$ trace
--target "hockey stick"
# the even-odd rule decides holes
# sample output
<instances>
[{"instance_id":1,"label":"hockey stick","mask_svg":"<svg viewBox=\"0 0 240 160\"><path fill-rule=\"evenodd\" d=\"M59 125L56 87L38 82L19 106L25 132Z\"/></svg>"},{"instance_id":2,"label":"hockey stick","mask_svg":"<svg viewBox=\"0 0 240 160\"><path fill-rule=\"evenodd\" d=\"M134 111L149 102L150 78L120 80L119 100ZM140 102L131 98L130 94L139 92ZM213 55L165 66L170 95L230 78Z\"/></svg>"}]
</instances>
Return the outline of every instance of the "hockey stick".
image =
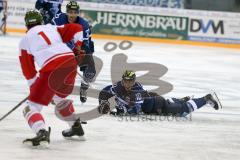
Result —
<instances>
[{"instance_id":1,"label":"hockey stick","mask_svg":"<svg viewBox=\"0 0 240 160\"><path fill-rule=\"evenodd\" d=\"M27 96L26 98L25 98L20 102L13 108L7 113L3 116L0 118L0 122L1 121L5 118L10 114L24 103L28 98Z\"/></svg>"}]
</instances>

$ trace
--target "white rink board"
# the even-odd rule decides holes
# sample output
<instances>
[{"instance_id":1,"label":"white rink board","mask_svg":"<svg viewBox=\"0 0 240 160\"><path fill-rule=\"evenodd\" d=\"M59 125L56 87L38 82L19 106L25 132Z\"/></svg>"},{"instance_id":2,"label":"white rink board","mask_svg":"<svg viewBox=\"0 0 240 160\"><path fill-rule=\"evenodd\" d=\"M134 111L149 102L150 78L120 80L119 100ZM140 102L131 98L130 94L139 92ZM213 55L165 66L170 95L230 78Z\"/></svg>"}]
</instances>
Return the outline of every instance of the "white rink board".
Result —
<instances>
[{"instance_id":1,"label":"white rink board","mask_svg":"<svg viewBox=\"0 0 240 160\"><path fill-rule=\"evenodd\" d=\"M79 2L82 10L104 11L117 12L140 14L153 15L171 16L182 17L187 17L189 26L187 32L189 37L188 40L205 41L225 43L240 44L240 13L223 12L201 11L194 10L174 9L163 8L153 7L133 6L127 5L119 5L83 2ZM19 1L13 0L8 0L8 9L7 28L14 30L18 29L23 30L25 29L24 18L25 13L29 10L34 8L36 2L32 0L23 0ZM202 22L198 25L199 29L195 32L191 31L190 23L196 18ZM65 8L68 1L64 1L62 7L62 11L65 12ZM221 27L217 27L221 22L223 23ZM222 26L223 33L220 32ZM214 28L217 30L214 32ZM213 23L210 22L213 21Z\"/></svg>"}]
</instances>

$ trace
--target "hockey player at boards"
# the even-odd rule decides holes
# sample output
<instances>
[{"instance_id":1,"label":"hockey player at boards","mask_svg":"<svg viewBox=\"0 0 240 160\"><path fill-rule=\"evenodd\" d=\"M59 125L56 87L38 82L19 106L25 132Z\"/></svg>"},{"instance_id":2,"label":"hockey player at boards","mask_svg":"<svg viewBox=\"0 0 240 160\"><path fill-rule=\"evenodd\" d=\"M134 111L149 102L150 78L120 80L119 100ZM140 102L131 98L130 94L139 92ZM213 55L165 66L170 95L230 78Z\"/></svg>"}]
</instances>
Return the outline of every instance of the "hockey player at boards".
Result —
<instances>
[{"instance_id":1,"label":"hockey player at boards","mask_svg":"<svg viewBox=\"0 0 240 160\"><path fill-rule=\"evenodd\" d=\"M93 57L94 47L94 42L92 41L91 34L91 27L88 22L83 18L79 16L80 11L80 7L78 3L75 1L70 1L66 6L66 13L55 14L57 15L52 19L52 24L60 26L61 25L67 24L74 23L80 24L83 28L83 36L84 42L83 40L82 50L86 55L85 63L80 69L83 73L83 78L81 82L80 93L80 101L84 103L87 99L87 90L89 87L89 83L92 82L96 74L95 64L94 61ZM71 43L66 44L71 48L73 47L73 43L69 42Z\"/></svg>"},{"instance_id":2,"label":"hockey player at boards","mask_svg":"<svg viewBox=\"0 0 240 160\"><path fill-rule=\"evenodd\" d=\"M25 18L25 22L27 29L26 37L23 37L19 45L20 53L19 58L23 74L27 81L29 86L30 93L28 97L28 104L24 109L23 114L33 132L35 132L37 136L33 138L24 140L24 142L29 142L36 146L44 142L50 143L50 126L47 131L42 113L41 112L43 106L46 106L53 100L56 105L56 114L60 115L63 119L67 120L67 118L74 116L74 112L73 101L65 98L72 92L77 71L77 65L85 58L80 53L83 40L83 34L82 27L77 24L69 24L59 27L48 24L43 26L43 19L40 13L36 10L31 10L26 13ZM63 137L79 136L83 136L84 134L80 121L78 120L69 122L71 128L62 132ZM74 40L74 52L64 43ZM35 65L36 63L39 69L37 72Z\"/></svg>"}]
</instances>

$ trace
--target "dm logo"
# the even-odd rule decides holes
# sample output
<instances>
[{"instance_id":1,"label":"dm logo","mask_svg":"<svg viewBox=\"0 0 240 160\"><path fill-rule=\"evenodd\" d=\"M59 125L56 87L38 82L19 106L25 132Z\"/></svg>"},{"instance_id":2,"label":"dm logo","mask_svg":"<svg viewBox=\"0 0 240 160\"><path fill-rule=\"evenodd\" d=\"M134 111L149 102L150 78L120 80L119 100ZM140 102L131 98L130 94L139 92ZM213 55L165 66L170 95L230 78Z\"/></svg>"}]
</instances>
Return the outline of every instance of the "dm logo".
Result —
<instances>
[{"instance_id":1,"label":"dm logo","mask_svg":"<svg viewBox=\"0 0 240 160\"><path fill-rule=\"evenodd\" d=\"M199 32L206 33L219 34L224 35L225 31L224 33L224 22L221 20L217 21L217 22L212 20L206 21L201 20L203 19L190 19L190 32Z\"/></svg>"}]
</instances>

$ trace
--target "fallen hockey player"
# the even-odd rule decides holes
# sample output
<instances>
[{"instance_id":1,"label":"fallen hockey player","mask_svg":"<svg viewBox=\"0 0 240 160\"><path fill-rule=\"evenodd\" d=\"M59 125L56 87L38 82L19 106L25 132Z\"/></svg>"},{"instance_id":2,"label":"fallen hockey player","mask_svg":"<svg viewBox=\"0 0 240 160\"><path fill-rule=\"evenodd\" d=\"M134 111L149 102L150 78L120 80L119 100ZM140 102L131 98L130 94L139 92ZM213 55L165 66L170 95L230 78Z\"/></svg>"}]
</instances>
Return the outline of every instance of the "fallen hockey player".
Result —
<instances>
[{"instance_id":1,"label":"fallen hockey player","mask_svg":"<svg viewBox=\"0 0 240 160\"><path fill-rule=\"evenodd\" d=\"M185 116L194 111L208 104L213 108L218 111L220 104L216 96L216 100L212 94L208 94L204 96L199 98L195 98L185 97L180 99L178 98L172 98L166 99L158 94L153 92L149 92L143 89L142 85L138 82L136 82L136 75L133 71L127 70L122 74L122 80L112 85L106 86L99 94L99 105L98 109L100 114L106 114L110 112L110 104L108 100L115 95L116 106L116 110L115 115L137 115L141 113L147 114L168 115L181 116Z\"/></svg>"}]
</instances>

